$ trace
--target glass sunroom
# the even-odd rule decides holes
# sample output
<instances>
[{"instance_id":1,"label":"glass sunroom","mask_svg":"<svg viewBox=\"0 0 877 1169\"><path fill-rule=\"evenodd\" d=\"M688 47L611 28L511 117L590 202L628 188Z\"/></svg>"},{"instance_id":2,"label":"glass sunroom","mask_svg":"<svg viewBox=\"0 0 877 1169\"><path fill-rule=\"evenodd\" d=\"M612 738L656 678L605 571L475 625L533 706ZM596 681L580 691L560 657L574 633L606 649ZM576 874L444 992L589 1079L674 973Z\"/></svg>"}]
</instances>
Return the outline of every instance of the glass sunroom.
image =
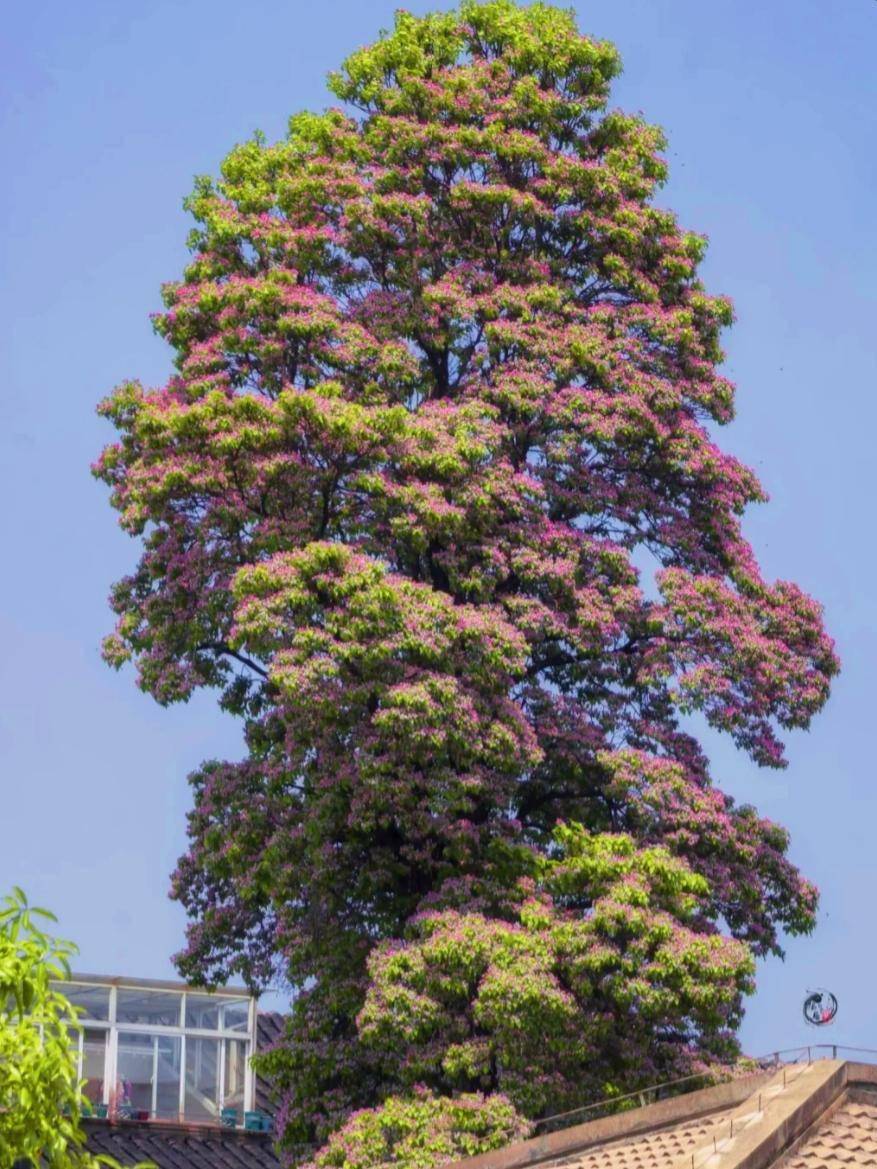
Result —
<instances>
[{"instance_id":1,"label":"glass sunroom","mask_svg":"<svg viewBox=\"0 0 877 1169\"><path fill-rule=\"evenodd\" d=\"M74 974L72 980L57 987L79 1009L82 1034L73 1034L86 1094L98 1115L111 1113L138 1119L184 1120L200 1123L242 1123L244 1113L253 1109L254 1077L249 1061L256 1048L256 999L240 988L205 992L174 983Z\"/></svg>"}]
</instances>

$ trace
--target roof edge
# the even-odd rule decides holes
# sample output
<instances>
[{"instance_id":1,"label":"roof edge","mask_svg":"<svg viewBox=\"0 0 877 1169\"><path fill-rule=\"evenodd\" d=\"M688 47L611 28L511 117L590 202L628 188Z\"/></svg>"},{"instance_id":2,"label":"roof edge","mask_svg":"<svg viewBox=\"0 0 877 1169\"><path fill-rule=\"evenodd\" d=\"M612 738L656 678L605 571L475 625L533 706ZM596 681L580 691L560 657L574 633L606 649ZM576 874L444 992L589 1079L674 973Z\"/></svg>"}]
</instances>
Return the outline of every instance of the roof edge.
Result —
<instances>
[{"instance_id":1,"label":"roof edge","mask_svg":"<svg viewBox=\"0 0 877 1169\"><path fill-rule=\"evenodd\" d=\"M792 1065L775 1075L770 1091L751 1098L747 1105L748 1117L741 1118L744 1122L741 1130L730 1135L721 1151L722 1169L766 1169L777 1162L807 1129L821 1118L846 1089L850 1067L845 1061L825 1060L802 1065ZM691 1161L692 1166L697 1161L700 1150L694 1150ZM796 1069L794 1079L787 1083L786 1074Z\"/></svg>"},{"instance_id":2,"label":"roof edge","mask_svg":"<svg viewBox=\"0 0 877 1169\"><path fill-rule=\"evenodd\" d=\"M518 1169L616 1140L639 1135L687 1120L692 1120L737 1106L774 1077L776 1069L772 1068L707 1088L670 1098L647 1106L569 1127L451 1163L445 1169Z\"/></svg>"},{"instance_id":3,"label":"roof edge","mask_svg":"<svg viewBox=\"0 0 877 1169\"><path fill-rule=\"evenodd\" d=\"M846 1085L851 1088L860 1085L866 1085L872 1087L877 1086L877 1065L849 1061L844 1064L846 1071Z\"/></svg>"},{"instance_id":4,"label":"roof edge","mask_svg":"<svg viewBox=\"0 0 877 1169\"><path fill-rule=\"evenodd\" d=\"M218 1138L249 1144L272 1144L277 1138L276 1133L270 1133L247 1130L239 1127L227 1128L217 1123L198 1123L163 1120L140 1121L136 1120L83 1117L81 1122L83 1131L87 1136L92 1133L104 1131L120 1132L136 1135L163 1136L183 1136L205 1141Z\"/></svg>"},{"instance_id":5,"label":"roof edge","mask_svg":"<svg viewBox=\"0 0 877 1169\"><path fill-rule=\"evenodd\" d=\"M242 986L228 985L209 987L187 982L150 978L139 978L134 976L97 974L86 972L72 971L68 982L105 986L113 986L137 989L151 989L206 994L231 995L238 997L259 999L259 995Z\"/></svg>"}]
</instances>

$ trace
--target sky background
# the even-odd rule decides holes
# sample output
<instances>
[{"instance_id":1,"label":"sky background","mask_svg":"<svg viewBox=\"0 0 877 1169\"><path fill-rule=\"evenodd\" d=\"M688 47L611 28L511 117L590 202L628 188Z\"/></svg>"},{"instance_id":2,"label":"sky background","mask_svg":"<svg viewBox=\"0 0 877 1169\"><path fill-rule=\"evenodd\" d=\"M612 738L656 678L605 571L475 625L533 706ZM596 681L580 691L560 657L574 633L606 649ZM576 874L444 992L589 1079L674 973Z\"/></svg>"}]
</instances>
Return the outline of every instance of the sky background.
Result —
<instances>
[{"instance_id":1,"label":"sky background","mask_svg":"<svg viewBox=\"0 0 877 1169\"><path fill-rule=\"evenodd\" d=\"M18 2L5 9L0 50L0 646L0 893L16 883L60 914L62 932L80 943L79 970L173 978L170 956L182 944L183 913L166 898L168 875L184 846L188 772L207 756L237 756L240 736L207 696L166 711L136 689L131 672L113 673L101 662L98 643L111 624L106 599L110 583L133 565L137 546L121 533L89 466L111 433L93 407L117 382L132 376L154 385L169 375L169 351L150 329L161 283L181 272L188 223L180 205L195 173L212 172L228 149L256 129L278 138L290 113L328 103L323 78L345 55L391 22L394 0L155 0L142 4L103 0ZM594 0L576 5L583 31L615 40L626 64L613 103L644 112L669 133L671 179L660 200L712 241L703 273L709 289L733 297L739 321L726 338L728 374L739 384L738 417L722 444L756 468L773 500L750 514L746 528L768 577L792 578L822 601L845 668L812 731L792 736L786 773L761 772L721 740L708 739L718 785L791 828L794 858L823 891L819 925L813 938L789 941L787 961L763 964L742 1034L750 1054L822 1040L877 1048L875 901L877 882L875 691L877 559L874 517L877 411L877 234L874 215L877 180L877 1L861 0ZM805 1027L799 1011L808 987L830 986L841 1000L837 1024L821 1034ZM408 0L416 13L438 5Z\"/></svg>"}]
</instances>

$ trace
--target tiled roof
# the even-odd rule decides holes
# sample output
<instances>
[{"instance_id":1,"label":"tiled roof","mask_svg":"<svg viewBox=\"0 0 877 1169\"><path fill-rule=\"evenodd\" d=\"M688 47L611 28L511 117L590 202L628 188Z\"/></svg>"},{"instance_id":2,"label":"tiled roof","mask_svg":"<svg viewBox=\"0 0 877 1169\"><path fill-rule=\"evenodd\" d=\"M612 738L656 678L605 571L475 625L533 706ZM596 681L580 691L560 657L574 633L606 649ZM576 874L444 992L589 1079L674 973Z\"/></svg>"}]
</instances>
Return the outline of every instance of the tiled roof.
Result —
<instances>
[{"instance_id":1,"label":"tiled roof","mask_svg":"<svg viewBox=\"0 0 877 1169\"><path fill-rule=\"evenodd\" d=\"M544 1135L456 1163L448 1169L637 1169L877 1169L877 1066L834 1060L823 1060L772 1069L758 1075Z\"/></svg>"},{"instance_id":2,"label":"tiled roof","mask_svg":"<svg viewBox=\"0 0 877 1169\"><path fill-rule=\"evenodd\" d=\"M711 1140L727 1113L723 1111L690 1124L683 1124L656 1131L634 1139L608 1143L577 1154L553 1160L551 1165L567 1169L649 1169L660 1169L669 1164L674 1164L697 1148Z\"/></svg>"},{"instance_id":3,"label":"tiled roof","mask_svg":"<svg viewBox=\"0 0 877 1169\"><path fill-rule=\"evenodd\" d=\"M264 1050L272 1046L283 1034L286 1016L278 1012L267 1012L259 1011L257 1018L257 1046L259 1050Z\"/></svg>"},{"instance_id":4,"label":"tiled roof","mask_svg":"<svg viewBox=\"0 0 877 1169\"><path fill-rule=\"evenodd\" d=\"M869 1102L861 1102L862 1097L844 1099L839 1107L810 1133L806 1134L799 1144L782 1163L784 1169L833 1169L838 1166L848 1166L852 1169L862 1166L877 1166L877 1098Z\"/></svg>"},{"instance_id":5,"label":"tiled roof","mask_svg":"<svg viewBox=\"0 0 877 1169\"><path fill-rule=\"evenodd\" d=\"M277 1012L259 1012L257 1019L257 1050L261 1052L270 1049L284 1033L285 1016ZM255 1107L267 1115L273 1117L276 1110L276 1103L269 1082L257 1076Z\"/></svg>"},{"instance_id":6,"label":"tiled roof","mask_svg":"<svg viewBox=\"0 0 877 1169\"><path fill-rule=\"evenodd\" d=\"M270 1136L254 1133L224 1131L216 1128L168 1125L155 1122L139 1123L86 1120L87 1148L94 1154L108 1154L125 1166L151 1160L160 1169L277 1169L280 1164L273 1150L273 1142Z\"/></svg>"}]
</instances>

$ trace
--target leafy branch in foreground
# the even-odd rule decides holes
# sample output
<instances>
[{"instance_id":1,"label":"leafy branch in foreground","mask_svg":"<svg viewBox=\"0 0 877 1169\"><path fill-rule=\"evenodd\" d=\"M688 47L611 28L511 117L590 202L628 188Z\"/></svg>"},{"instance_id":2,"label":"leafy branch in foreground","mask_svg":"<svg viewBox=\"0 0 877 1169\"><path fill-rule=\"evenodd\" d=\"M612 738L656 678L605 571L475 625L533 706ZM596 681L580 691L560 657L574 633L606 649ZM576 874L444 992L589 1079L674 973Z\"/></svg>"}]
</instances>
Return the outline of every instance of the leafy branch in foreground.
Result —
<instances>
[{"instance_id":1,"label":"leafy branch in foreground","mask_svg":"<svg viewBox=\"0 0 877 1169\"><path fill-rule=\"evenodd\" d=\"M51 911L29 904L21 888L15 887L0 903L0 1169L7 1169L18 1162L29 1162L50 1169L96 1169L100 1165L118 1168L118 1162L106 1156L89 1153L79 1117L87 1103L78 1076L77 1058L70 1039L82 1029L74 1008L56 985L70 978L70 961L77 947L46 932L45 925L57 921Z\"/></svg>"}]
</instances>

